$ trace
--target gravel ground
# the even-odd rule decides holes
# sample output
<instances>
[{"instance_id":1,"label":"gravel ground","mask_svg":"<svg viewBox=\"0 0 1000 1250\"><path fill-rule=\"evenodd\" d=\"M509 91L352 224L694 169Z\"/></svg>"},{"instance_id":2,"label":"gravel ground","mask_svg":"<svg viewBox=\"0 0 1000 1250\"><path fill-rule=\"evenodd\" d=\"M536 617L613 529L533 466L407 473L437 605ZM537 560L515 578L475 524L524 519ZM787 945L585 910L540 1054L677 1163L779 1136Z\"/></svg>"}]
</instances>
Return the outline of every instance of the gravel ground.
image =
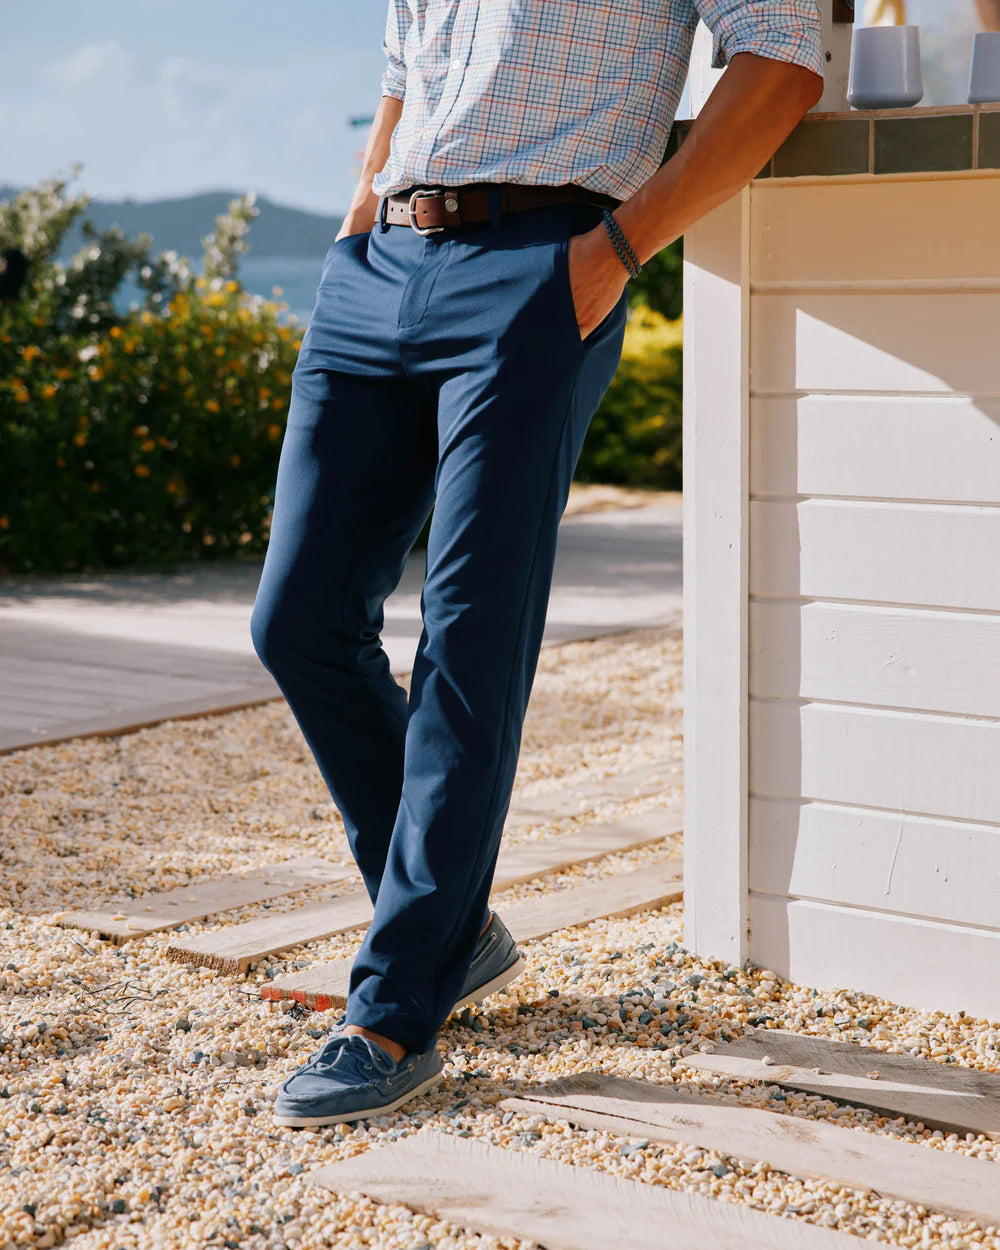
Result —
<instances>
[{"instance_id":1,"label":"gravel ground","mask_svg":"<svg viewBox=\"0 0 1000 1250\"><path fill-rule=\"evenodd\" d=\"M729 1100L1000 1161L1000 1146L973 1134L963 1138L810 1095L673 1070L677 1057L739 1033L751 1022L997 1071L1000 1029L983 1020L906 1009L858 992L814 992L761 971L696 959L683 949L680 904L619 921L597 921L525 946L529 972L475 1012L454 1015L439 1039L447 1066L438 1087L395 1114L359 1126L295 1132L273 1126L269 1110L276 1085L319 1046L333 1015L261 1004L258 986L271 976L357 949L357 933L290 951L238 978L166 961L164 933L117 947L53 924L58 910L90 904L118 890L138 893L306 853L350 863L342 827L287 708L280 701L223 716L169 723L115 739L87 739L0 756L0 1044L0 1247L72 1244L75 1250L126 1247L357 1247L527 1250L529 1243L476 1236L403 1208L321 1193L303 1180L308 1169L429 1127L819 1224L897 1246L1000 1248L1000 1234L897 1201L815 1180L796 1180L758 1164L678 1145L648 1144L496 1110L500 1098L536 1083L588 1069L665 1083L693 1081ZM510 835L519 842L677 801L678 793L578 810L573 784L681 756L681 642L669 629L652 629L542 650L517 777L520 794L547 793L569 817ZM670 837L657 847L618 855L505 891L496 903L557 890L583 879L622 872L680 846ZM269 915L323 892L314 890L272 904ZM233 915L242 919L265 911L250 906Z\"/></svg>"}]
</instances>

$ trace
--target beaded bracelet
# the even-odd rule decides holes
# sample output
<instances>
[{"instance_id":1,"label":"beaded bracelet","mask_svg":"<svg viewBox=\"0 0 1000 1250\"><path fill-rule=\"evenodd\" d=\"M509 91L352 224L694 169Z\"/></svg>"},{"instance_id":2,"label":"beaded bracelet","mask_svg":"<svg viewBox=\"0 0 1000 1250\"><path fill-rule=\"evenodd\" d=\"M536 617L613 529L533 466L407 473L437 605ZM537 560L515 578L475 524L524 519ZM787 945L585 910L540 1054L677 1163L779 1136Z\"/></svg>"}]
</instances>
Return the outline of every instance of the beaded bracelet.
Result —
<instances>
[{"instance_id":1,"label":"beaded bracelet","mask_svg":"<svg viewBox=\"0 0 1000 1250\"><path fill-rule=\"evenodd\" d=\"M605 208L602 212L605 228L620 259L632 277L636 277L643 268L629 243L617 220L609 209Z\"/></svg>"}]
</instances>

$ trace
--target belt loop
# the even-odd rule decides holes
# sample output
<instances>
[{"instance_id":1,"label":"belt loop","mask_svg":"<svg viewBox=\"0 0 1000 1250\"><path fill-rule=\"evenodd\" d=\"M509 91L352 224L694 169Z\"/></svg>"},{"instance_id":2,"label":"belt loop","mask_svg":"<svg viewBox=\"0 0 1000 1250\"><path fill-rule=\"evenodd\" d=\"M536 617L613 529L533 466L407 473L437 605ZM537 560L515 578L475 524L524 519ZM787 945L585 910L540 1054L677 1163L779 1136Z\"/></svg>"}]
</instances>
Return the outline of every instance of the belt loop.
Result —
<instances>
[{"instance_id":1,"label":"belt loop","mask_svg":"<svg viewBox=\"0 0 1000 1250\"><path fill-rule=\"evenodd\" d=\"M493 229L499 227L501 220L501 200L502 188L497 184L492 184L489 189L490 217L490 225Z\"/></svg>"},{"instance_id":2,"label":"belt loop","mask_svg":"<svg viewBox=\"0 0 1000 1250\"><path fill-rule=\"evenodd\" d=\"M381 195L379 199L377 214L376 220L379 226L380 233L387 233L389 229L387 219L388 195Z\"/></svg>"}]
</instances>

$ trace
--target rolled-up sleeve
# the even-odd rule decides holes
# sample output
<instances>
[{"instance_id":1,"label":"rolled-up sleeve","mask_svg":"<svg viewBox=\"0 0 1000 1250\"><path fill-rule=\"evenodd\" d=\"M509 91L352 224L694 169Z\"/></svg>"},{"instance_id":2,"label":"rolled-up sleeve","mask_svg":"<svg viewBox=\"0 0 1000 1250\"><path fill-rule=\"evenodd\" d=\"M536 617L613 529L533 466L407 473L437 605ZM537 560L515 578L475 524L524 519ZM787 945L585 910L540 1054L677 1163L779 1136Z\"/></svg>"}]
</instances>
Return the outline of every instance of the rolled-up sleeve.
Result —
<instances>
[{"instance_id":1,"label":"rolled-up sleeve","mask_svg":"<svg viewBox=\"0 0 1000 1250\"><path fill-rule=\"evenodd\" d=\"M389 0L386 22L385 37L382 44L382 49L386 57L387 64L381 80L381 95L387 95L402 100L405 96L406 72L404 51L406 36L412 22L412 16L407 0Z\"/></svg>"},{"instance_id":2,"label":"rolled-up sleeve","mask_svg":"<svg viewBox=\"0 0 1000 1250\"><path fill-rule=\"evenodd\" d=\"M713 34L711 68L724 68L735 53L748 52L805 66L822 77L824 64L821 15L818 0L694 0L698 14Z\"/></svg>"}]
</instances>

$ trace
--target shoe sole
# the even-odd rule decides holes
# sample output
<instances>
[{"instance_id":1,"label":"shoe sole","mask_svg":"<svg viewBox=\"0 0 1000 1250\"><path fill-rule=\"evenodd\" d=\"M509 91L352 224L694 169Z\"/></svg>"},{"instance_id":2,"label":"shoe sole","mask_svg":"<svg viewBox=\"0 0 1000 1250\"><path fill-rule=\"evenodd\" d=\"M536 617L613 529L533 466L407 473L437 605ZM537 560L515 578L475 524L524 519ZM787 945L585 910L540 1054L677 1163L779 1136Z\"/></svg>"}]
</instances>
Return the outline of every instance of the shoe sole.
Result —
<instances>
[{"instance_id":1,"label":"shoe sole","mask_svg":"<svg viewBox=\"0 0 1000 1250\"><path fill-rule=\"evenodd\" d=\"M504 987L523 973L527 967L522 956L518 955L517 959L496 977L480 986L475 991L463 997L454 1004L452 1011L456 1011L466 1005L479 1002L486 997Z\"/></svg>"},{"instance_id":2,"label":"shoe sole","mask_svg":"<svg viewBox=\"0 0 1000 1250\"><path fill-rule=\"evenodd\" d=\"M357 1111L324 1116L299 1116L274 1114L272 1118L276 1125L288 1127L320 1127L333 1124L380 1116L391 1112L432 1086L443 1077L440 1071L411 1089L394 1101L380 1106L362 1109Z\"/></svg>"}]
</instances>

